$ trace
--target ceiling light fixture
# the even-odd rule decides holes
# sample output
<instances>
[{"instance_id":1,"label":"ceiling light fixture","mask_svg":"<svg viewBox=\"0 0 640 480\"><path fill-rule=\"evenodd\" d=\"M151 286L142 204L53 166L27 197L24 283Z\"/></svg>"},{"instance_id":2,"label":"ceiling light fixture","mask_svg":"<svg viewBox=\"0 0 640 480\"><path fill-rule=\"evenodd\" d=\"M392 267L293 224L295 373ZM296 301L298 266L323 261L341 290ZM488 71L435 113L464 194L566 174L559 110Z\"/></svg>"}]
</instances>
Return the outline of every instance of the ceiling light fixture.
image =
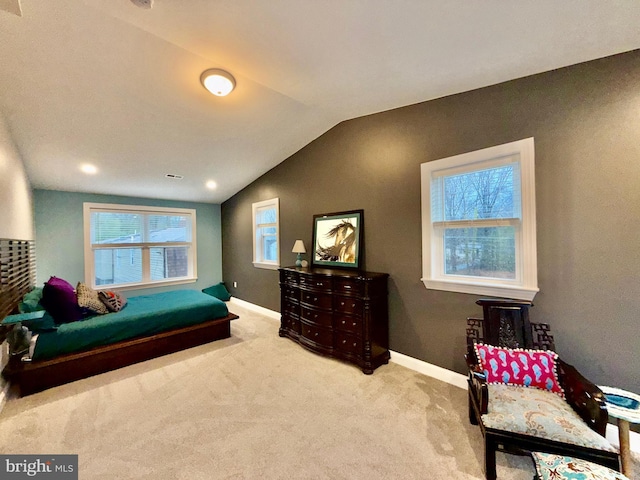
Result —
<instances>
[{"instance_id":1,"label":"ceiling light fixture","mask_svg":"<svg viewBox=\"0 0 640 480\"><path fill-rule=\"evenodd\" d=\"M94 165L88 164L84 164L80 166L80 168L83 173L92 175L97 173L97 169Z\"/></svg>"},{"instance_id":2,"label":"ceiling light fixture","mask_svg":"<svg viewBox=\"0 0 640 480\"><path fill-rule=\"evenodd\" d=\"M217 183L215 181L211 180L210 180L206 182L206 186L207 188L212 190L216 188L217 187Z\"/></svg>"},{"instance_id":3,"label":"ceiling light fixture","mask_svg":"<svg viewBox=\"0 0 640 480\"><path fill-rule=\"evenodd\" d=\"M208 69L201 74L200 80L204 87L213 94L217 96L227 96L235 87L236 83L234 77L229 73L223 70L213 68L215 69Z\"/></svg>"}]
</instances>

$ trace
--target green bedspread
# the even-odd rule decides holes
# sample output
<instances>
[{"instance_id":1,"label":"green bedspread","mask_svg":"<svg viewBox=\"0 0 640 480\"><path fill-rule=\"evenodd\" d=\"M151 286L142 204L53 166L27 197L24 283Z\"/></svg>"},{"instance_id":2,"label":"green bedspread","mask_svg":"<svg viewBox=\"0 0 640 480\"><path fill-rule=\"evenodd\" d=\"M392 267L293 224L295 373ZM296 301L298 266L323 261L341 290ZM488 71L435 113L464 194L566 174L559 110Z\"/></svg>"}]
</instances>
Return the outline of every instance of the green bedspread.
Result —
<instances>
[{"instance_id":1,"label":"green bedspread","mask_svg":"<svg viewBox=\"0 0 640 480\"><path fill-rule=\"evenodd\" d=\"M194 290L179 290L163 293L132 297L127 300L127 305L119 312L99 315L82 320L59 325L55 331L47 331L39 334L32 358L34 360L48 359L62 354L85 350L93 347L105 345L137 337L151 335L176 328L197 324L207 320L226 316L228 312L226 304L216 298Z\"/></svg>"}]
</instances>

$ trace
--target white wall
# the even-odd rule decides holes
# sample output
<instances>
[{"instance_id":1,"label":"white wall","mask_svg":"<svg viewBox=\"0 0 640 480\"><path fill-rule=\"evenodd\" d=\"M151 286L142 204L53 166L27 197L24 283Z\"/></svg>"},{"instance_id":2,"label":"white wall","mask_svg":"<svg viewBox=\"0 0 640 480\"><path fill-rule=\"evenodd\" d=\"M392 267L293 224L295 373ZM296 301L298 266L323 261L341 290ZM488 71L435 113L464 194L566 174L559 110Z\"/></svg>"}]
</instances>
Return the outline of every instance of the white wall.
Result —
<instances>
[{"instance_id":1,"label":"white wall","mask_svg":"<svg viewBox=\"0 0 640 480\"><path fill-rule=\"evenodd\" d=\"M0 238L27 240L34 240L34 217L31 187L21 158L11 137L8 126L0 111ZM0 411L6 400L9 385L4 379L0 377ZM4 368L7 361L7 345L4 341L0 346L0 370Z\"/></svg>"},{"instance_id":2,"label":"white wall","mask_svg":"<svg viewBox=\"0 0 640 480\"><path fill-rule=\"evenodd\" d=\"M0 115L0 238L4 238L24 240L34 240L34 223L31 187L21 158L11 137L8 126L1 112Z\"/></svg>"}]
</instances>

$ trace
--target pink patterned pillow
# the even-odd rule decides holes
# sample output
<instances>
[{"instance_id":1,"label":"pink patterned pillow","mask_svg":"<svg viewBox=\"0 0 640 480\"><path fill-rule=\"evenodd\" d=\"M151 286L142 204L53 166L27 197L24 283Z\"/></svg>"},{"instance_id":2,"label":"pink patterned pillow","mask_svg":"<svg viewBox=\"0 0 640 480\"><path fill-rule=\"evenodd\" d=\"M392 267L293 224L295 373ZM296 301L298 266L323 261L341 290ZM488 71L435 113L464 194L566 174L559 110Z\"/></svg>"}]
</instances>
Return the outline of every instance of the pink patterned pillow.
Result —
<instances>
[{"instance_id":1,"label":"pink patterned pillow","mask_svg":"<svg viewBox=\"0 0 640 480\"><path fill-rule=\"evenodd\" d=\"M550 351L519 349L511 349L481 344L475 344L475 351L488 383L499 383L537 388L554 392L564 398L564 392L559 383L556 368L556 360L558 356L555 352Z\"/></svg>"}]
</instances>

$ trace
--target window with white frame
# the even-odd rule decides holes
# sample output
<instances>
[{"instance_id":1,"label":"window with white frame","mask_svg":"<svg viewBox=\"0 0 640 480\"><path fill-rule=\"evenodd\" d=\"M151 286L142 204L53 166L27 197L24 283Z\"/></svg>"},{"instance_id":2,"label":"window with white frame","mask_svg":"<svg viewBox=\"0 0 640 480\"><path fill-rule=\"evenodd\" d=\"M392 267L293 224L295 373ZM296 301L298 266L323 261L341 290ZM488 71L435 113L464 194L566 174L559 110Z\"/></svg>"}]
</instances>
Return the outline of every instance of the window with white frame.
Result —
<instances>
[{"instance_id":1,"label":"window with white frame","mask_svg":"<svg viewBox=\"0 0 640 480\"><path fill-rule=\"evenodd\" d=\"M538 293L537 278L534 149L533 137L522 140L421 164L423 259L423 283L429 289L530 300Z\"/></svg>"},{"instance_id":2,"label":"window with white frame","mask_svg":"<svg viewBox=\"0 0 640 480\"><path fill-rule=\"evenodd\" d=\"M85 282L93 288L122 287L131 288L192 282L197 279L196 244L196 210L186 209L88 203L84 203L85 273Z\"/></svg>"},{"instance_id":3,"label":"window with white frame","mask_svg":"<svg viewBox=\"0 0 640 480\"><path fill-rule=\"evenodd\" d=\"M260 268L276 269L280 266L279 255L279 198L253 203L252 207L253 229L253 262L254 266Z\"/></svg>"}]
</instances>

